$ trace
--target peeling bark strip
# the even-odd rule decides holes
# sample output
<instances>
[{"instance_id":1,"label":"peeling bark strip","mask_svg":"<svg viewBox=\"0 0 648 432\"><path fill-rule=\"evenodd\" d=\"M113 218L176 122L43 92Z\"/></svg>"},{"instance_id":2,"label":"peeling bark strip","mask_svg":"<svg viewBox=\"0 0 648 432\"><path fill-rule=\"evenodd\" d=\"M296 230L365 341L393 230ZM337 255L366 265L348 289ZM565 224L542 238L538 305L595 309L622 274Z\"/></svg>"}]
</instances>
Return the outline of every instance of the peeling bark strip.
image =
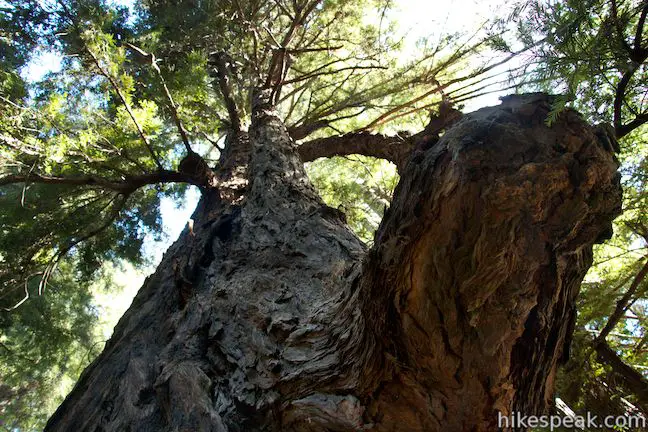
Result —
<instances>
[{"instance_id":1,"label":"peeling bark strip","mask_svg":"<svg viewBox=\"0 0 648 432\"><path fill-rule=\"evenodd\" d=\"M591 261L591 246L610 230L610 222L620 209L620 191L614 156L601 145L594 130L573 112L567 112L550 128L543 123L549 106L545 96L509 99L500 107L484 109L466 116L430 149L420 150L405 167L391 207L377 234L375 247L369 253L338 217L332 217L307 179L293 141L268 102L269 95L259 95L249 133L232 137L216 172L221 190L207 190L193 217L195 236L185 230L137 295L102 354L83 374L73 391L48 423L47 431L467 431L495 431L497 411L539 413L550 396L556 365L566 355L578 286Z\"/></svg>"}]
</instances>

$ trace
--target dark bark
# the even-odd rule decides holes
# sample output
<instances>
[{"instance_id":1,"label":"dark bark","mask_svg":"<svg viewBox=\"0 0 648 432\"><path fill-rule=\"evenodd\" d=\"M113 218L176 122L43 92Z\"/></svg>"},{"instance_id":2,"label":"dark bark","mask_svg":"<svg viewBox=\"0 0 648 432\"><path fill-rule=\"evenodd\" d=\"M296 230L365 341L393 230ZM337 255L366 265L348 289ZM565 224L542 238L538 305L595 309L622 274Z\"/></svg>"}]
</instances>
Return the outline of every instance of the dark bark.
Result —
<instances>
[{"instance_id":1,"label":"dark bark","mask_svg":"<svg viewBox=\"0 0 648 432\"><path fill-rule=\"evenodd\" d=\"M62 177L52 176L45 176L33 173L25 175L7 175L0 178L0 186L17 183L36 183L96 187L110 190L127 195L144 186L153 184L170 183L186 183L201 186L207 186L205 178L192 175L185 172L163 170L151 173L128 177L124 179L116 180L95 176Z\"/></svg>"},{"instance_id":2,"label":"dark bark","mask_svg":"<svg viewBox=\"0 0 648 432\"><path fill-rule=\"evenodd\" d=\"M414 147L414 138L407 136L389 136L367 132L357 132L338 136L316 139L306 142L298 147L299 154L304 162L309 162L324 157L343 156L357 154L384 159L393 163L398 167L399 171L403 169Z\"/></svg>"},{"instance_id":3,"label":"dark bark","mask_svg":"<svg viewBox=\"0 0 648 432\"><path fill-rule=\"evenodd\" d=\"M542 411L551 395L553 375L568 346L579 284L591 262L591 246L610 230L610 223L621 207L616 159L578 115L567 110L551 128L543 122L550 106L538 96L529 102L513 98L500 107L484 109L468 115L431 148L418 151L404 169L391 206L376 236L375 247L368 252L334 211L324 205L306 177L293 141L269 105L257 104L249 134L231 137L217 176L219 188L206 191L194 215L194 235L186 230L165 255L157 271L146 281L103 352L84 373L73 391L48 423L48 431L92 430L113 431L207 430L222 431L380 431L493 430L498 411L507 414L516 409L530 414Z\"/></svg>"}]
</instances>

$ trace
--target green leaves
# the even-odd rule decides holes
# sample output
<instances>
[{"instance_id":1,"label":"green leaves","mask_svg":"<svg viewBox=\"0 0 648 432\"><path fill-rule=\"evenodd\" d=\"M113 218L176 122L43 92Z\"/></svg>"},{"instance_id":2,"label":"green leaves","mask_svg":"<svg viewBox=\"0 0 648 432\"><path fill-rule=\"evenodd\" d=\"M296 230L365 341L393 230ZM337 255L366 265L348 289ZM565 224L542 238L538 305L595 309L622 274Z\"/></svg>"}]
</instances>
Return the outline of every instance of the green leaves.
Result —
<instances>
[{"instance_id":1,"label":"green leaves","mask_svg":"<svg viewBox=\"0 0 648 432\"><path fill-rule=\"evenodd\" d=\"M25 359L42 358L37 371L10 366L18 357L7 357L0 369L13 377L5 394L25 402L0 415L27 429L31 422L18 414L32 408L51 388L33 383L52 382L63 373L57 365L81 361L69 353L93 349L86 343L94 314L89 304L88 282L107 276L101 270L106 262L121 260L140 264L144 237L162 236L160 202L164 196L181 200L188 180L174 171L187 150L180 139L183 127L192 147L206 156L219 153L217 142L234 128L233 110L245 129L250 117L250 90L260 84L271 89L276 105L291 131L302 131L298 140L370 130L393 134L404 129L421 131L443 96L453 102L466 101L498 79L495 71L483 85L480 78L492 68L470 56L492 49L508 53L513 45L496 32L487 33L488 24L471 32L444 34L441 30L411 46L388 15L392 2L380 0L216 1L183 1L151 0L137 2L135 16L103 0L7 2L0 10L0 209L0 310L16 308L1 314L0 339L13 353L23 351ZM606 22L596 17L573 21L596 2L589 1L584 6L575 1L549 10L544 30L554 29L549 40L562 47L545 47L547 59L555 53L567 52L565 59L537 69L538 76L560 75L571 92L585 98L600 116L614 105L605 81L619 82L618 72L629 64L614 60L619 49L598 50L598 28ZM328 204L345 212L353 230L369 244L398 179L393 166L383 161L354 156L313 162L307 170ZM29 61L28 53L38 48L56 51L61 58L61 70L38 83L23 82L19 72ZM591 58L613 62L612 70L593 75ZM634 178L637 205L643 205L643 179ZM621 7L625 26L638 21L629 8ZM644 71L638 69L627 88L635 92ZM216 53L223 58L224 71L209 61ZM598 51L571 62L583 47ZM51 313L52 327L35 336ZM523 39L529 40L535 31L524 27ZM626 113L638 108L626 104L621 109ZM601 34L608 35L616 29L608 26ZM632 166L643 166L643 160L632 160ZM24 304L25 286L30 297Z\"/></svg>"},{"instance_id":2,"label":"green leaves","mask_svg":"<svg viewBox=\"0 0 648 432\"><path fill-rule=\"evenodd\" d=\"M646 7L645 2L633 0L606 1L598 0L572 0L548 5L543 2L532 3L527 9L527 15L520 21L519 34L527 36L527 45L532 45L533 63L530 74L516 76L520 83L532 83L539 80L554 91L574 96L579 102L580 108L597 121L603 120L614 124L620 138L647 120L631 125L632 121L647 115L648 109L645 98L646 62L648 55L648 45L640 18ZM546 37L545 43L538 44L529 41Z\"/></svg>"},{"instance_id":3,"label":"green leaves","mask_svg":"<svg viewBox=\"0 0 648 432\"><path fill-rule=\"evenodd\" d=\"M394 165L383 160L361 156L351 156L346 158L338 157L327 159L321 159L307 165L307 171L309 176L328 206L341 210L346 214L348 224L360 239L369 244L373 243L374 233L378 226L386 209L390 204L393 191L399 179Z\"/></svg>"},{"instance_id":4,"label":"green leaves","mask_svg":"<svg viewBox=\"0 0 648 432\"><path fill-rule=\"evenodd\" d=\"M0 375L2 379L0 386L0 426L2 430L42 430L48 417L72 387L83 369L101 350L105 341L103 329L95 327L100 323L99 316L103 311L97 307L92 297L107 291L115 292L122 288L113 279L122 269L106 266L102 270L100 282L92 285L78 275L78 262L68 261L62 263L48 284L45 295L38 295L38 281L34 280L23 287L31 296L20 308L10 312L0 309ZM113 320L108 325L115 325Z\"/></svg>"},{"instance_id":5,"label":"green leaves","mask_svg":"<svg viewBox=\"0 0 648 432\"><path fill-rule=\"evenodd\" d=\"M648 351L644 348L648 338L646 299L648 286L641 276L646 261L648 238L648 157L646 89L646 56L640 55L648 46L640 17L648 12L648 3L630 0L569 0L550 4L538 2L531 5L519 31L534 38L546 37L545 41L535 46L529 75L517 77L523 84L538 80L533 86L564 93L547 120L551 122L568 102L593 121L612 123L621 146L619 157L624 189L624 214L615 221L614 238L595 249L595 262L583 285L579 305L579 318L570 362L558 381L558 394L575 410L592 411L600 415L624 415L633 403L645 413L648 408L647 401L628 384L629 378L607 358L599 355L593 342L609 324L614 327L601 341L628 366L643 374L648 363ZM618 321L613 321L617 308L622 312Z\"/></svg>"}]
</instances>

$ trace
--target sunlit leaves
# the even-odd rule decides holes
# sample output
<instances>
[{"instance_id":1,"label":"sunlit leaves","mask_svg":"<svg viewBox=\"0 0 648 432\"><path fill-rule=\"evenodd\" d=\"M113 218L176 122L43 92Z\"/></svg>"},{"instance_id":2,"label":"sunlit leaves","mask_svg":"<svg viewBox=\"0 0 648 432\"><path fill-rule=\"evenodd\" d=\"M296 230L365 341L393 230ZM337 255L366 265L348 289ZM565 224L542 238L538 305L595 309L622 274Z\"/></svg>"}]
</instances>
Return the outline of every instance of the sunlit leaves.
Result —
<instances>
[{"instance_id":1,"label":"sunlit leaves","mask_svg":"<svg viewBox=\"0 0 648 432\"><path fill-rule=\"evenodd\" d=\"M604 120L612 123L615 116L613 106L616 95L623 78L632 69L637 67L623 93L623 103L620 114L626 123L637 115L648 110L645 98L646 64L635 60L632 50L646 49L646 42L642 40L636 46L635 33L641 11L645 6L645 2L634 0L603 1L599 0L572 0L553 3L533 2L525 10L524 19L519 21L519 36L527 35L529 39L527 45L533 45L533 66L517 78L522 82L533 82L539 79L544 81L546 88L566 94L579 101L586 114L599 121ZM530 41L546 37L546 43L536 44Z\"/></svg>"},{"instance_id":2,"label":"sunlit leaves","mask_svg":"<svg viewBox=\"0 0 648 432\"><path fill-rule=\"evenodd\" d=\"M374 233L378 226L385 210L390 204L392 194L398 180L395 166L383 160L359 156L354 156L346 158L338 157L328 159L322 159L308 164L307 171L314 184L327 204L344 212L350 227L364 241L370 245L373 241Z\"/></svg>"},{"instance_id":3,"label":"sunlit leaves","mask_svg":"<svg viewBox=\"0 0 648 432\"><path fill-rule=\"evenodd\" d=\"M4 430L42 430L47 418L71 388L87 363L100 352L105 341L103 330L96 327L105 311L97 309L92 300L93 296L108 291L114 293L122 288L113 277L124 269L104 265L98 283L92 284L80 277L74 262L63 262L50 280L43 295L38 295L38 282L34 281L26 287L31 298L18 309L8 312L0 309L0 393L0 427Z\"/></svg>"}]
</instances>

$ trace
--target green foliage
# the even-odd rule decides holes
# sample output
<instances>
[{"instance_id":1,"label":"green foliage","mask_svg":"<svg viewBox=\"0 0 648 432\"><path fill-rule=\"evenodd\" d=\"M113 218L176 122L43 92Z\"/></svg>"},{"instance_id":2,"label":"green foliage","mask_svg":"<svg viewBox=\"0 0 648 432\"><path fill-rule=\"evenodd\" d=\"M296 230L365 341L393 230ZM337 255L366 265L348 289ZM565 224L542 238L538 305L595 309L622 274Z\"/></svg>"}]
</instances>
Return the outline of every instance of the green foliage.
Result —
<instances>
[{"instance_id":1,"label":"green foliage","mask_svg":"<svg viewBox=\"0 0 648 432\"><path fill-rule=\"evenodd\" d=\"M645 61L635 57L634 48L637 41L637 53L646 47L646 35L637 39L637 29L642 11L648 7L645 2L625 1L568 0L549 4L537 2L529 6L524 24L519 25L519 33L527 36L527 44L539 35L546 37L546 41L533 47L533 64L527 69L530 73L520 79L535 88L565 92L549 119L559 114L568 101L592 120L614 123L617 135L622 136L620 158L624 193L624 214L615 221L615 235L611 240L595 249L595 264L582 287L579 303L579 315L570 362L558 377L558 394L576 413L588 411L601 415L624 415L635 409L647 413L646 403L626 386L620 373L596 355L592 343L606 325L626 292L632 287L648 256L648 135L648 128L638 120L631 129L624 126L648 112L645 83L647 79ZM648 352L645 348L648 336L646 301L648 280L639 281L625 306L621 318L604 340L624 362L648 377Z\"/></svg>"},{"instance_id":2,"label":"green foliage","mask_svg":"<svg viewBox=\"0 0 648 432\"><path fill-rule=\"evenodd\" d=\"M570 100L578 101L578 108L594 120L625 124L648 113L645 84L648 80L646 61L648 50L648 32L644 31L642 36L637 32L645 2L638 0L567 0L556 2L531 2L524 8L525 12L518 21L518 38L530 48L529 64L514 77L516 81L529 86L563 94ZM615 101L619 98L619 112L615 114ZM541 38L543 43L535 42Z\"/></svg>"},{"instance_id":3,"label":"green foliage","mask_svg":"<svg viewBox=\"0 0 648 432\"><path fill-rule=\"evenodd\" d=\"M623 383L622 377L609 365L597 358L592 348L592 340L602 330L624 294L629 290L648 258L648 130L645 126L633 131L622 140L620 157L624 198L624 213L615 222L613 239L595 248L595 263L583 285L579 302L579 317L576 336L573 345L574 358L559 376L559 394L577 411L590 411L604 415L622 415L633 411L632 405L645 414L648 409L645 400L638 399ZM607 344L614 350L626 364L635 368L646 377L648 369L648 351L645 346L648 341L648 311L647 306L648 280L644 279L639 284L626 307L623 316L606 339Z\"/></svg>"},{"instance_id":4,"label":"green foliage","mask_svg":"<svg viewBox=\"0 0 648 432\"><path fill-rule=\"evenodd\" d=\"M220 1L152 0L137 2L134 16L128 9L102 0L49 1L0 1L0 248L0 373L0 415L8 428L37 429L58 399L58 380L74 380L83 364L99 350L93 328L98 314L93 308L91 284L103 280L110 285L106 263L123 260L137 264L144 260L142 248L145 237L162 237L160 202L164 196L181 201L188 185L151 181L128 187L134 180L174 170L186 152L177 127L180 121L193 148L207 159L219 152L217 142L234 128L228 102L233 102L244 129L250 121L250 90L260 84L272 88L278 110L291 130L305 128L312 132L297 139L308 139L361 130L393 131L416 127L420 131L443 95L462 100L472 97L483 65L470 60L470 56L490 49L509 50L507 42L498 34L438 32L408 48L396 24L387 18L391 2L387 0ZM345 212L353 230L369 244L398 179L393 166L364 156L314 161L307 170L328 204ZM60 72L48 74L41 83L25 82L20 75L29 67L30 53L40 50L54 51L62 58ZM225 52L225 70L218 72L214 58ZM637 198L644 185L637 183Z\"/></svg>"},{"instance_id":5,"label":"green foliage","mask_svg":"<svg viewBox=\"0 0 648 432\"><path fill-rule=\"evenodd\" d=\"M322 159L308 164L307 169L309 176L327 205L341 210L346 214L349 225L358 236L362 240L369 244L373 242L374 233L378 226L385 210L390 204L393 191L398 181L398 177L395 166L383 160L360 156L354 156L347 158L336 157L329 159Z\"/></svg>"},{"instance_id":6,"label":"green foliage","mask_svg":"<svg viewBox=\"0 0 648 432\"><path fill-rule=\"evenodd\" d=\"M100 311L93 302L93 297L97 292L114 291L121 289L112 279L119 270L105 265L98 283L90 284L79 272L76 263L67 261L62 263L50 280L43 295L38 295L38 280L24 286L31 298L14 311L0 310L0 391L0 430L20 430L25 431L42 430L44 423L74 384L82 370L102 350L104 337L96 326Z\"/></svg>"},{"instance_id":7,"label":"green foliage","mask_svg":"<svg viewBox=\"0 0 648 432\"><path fill-rule=\"evenodd\" d=\"M646 85L648 81L648 31L645 27L648 3L640 0L562 0L554 2L537 1L518 3L519 17L511 16L508 22L517 24L516 41L507 40L497 44L496 49L511 51L511 46L522 45L528 48L525 64L513 74L513 79L527 89L562 93L547 120L551 123L566 105L573 106L593 122L607 122L613 125L621 145L620 160L624 192L623 215L614 222L614 238L595 249L595 262L583 285L579 299L579 314L570 362L558 376L558 394L576 413L588 411L602 415L621 415L632 411L632 404L646 415L648 404L625 385L622 374L596 355L593 342L608 323L625 294L632 288L628 301L622 304L622 316L604 340L624 362L648 378L648 351L644 348L648 337L648 322L646 313L648 281L636 279L648 258L648 129L648 105Z\"/></svg>"}]
</instances>

